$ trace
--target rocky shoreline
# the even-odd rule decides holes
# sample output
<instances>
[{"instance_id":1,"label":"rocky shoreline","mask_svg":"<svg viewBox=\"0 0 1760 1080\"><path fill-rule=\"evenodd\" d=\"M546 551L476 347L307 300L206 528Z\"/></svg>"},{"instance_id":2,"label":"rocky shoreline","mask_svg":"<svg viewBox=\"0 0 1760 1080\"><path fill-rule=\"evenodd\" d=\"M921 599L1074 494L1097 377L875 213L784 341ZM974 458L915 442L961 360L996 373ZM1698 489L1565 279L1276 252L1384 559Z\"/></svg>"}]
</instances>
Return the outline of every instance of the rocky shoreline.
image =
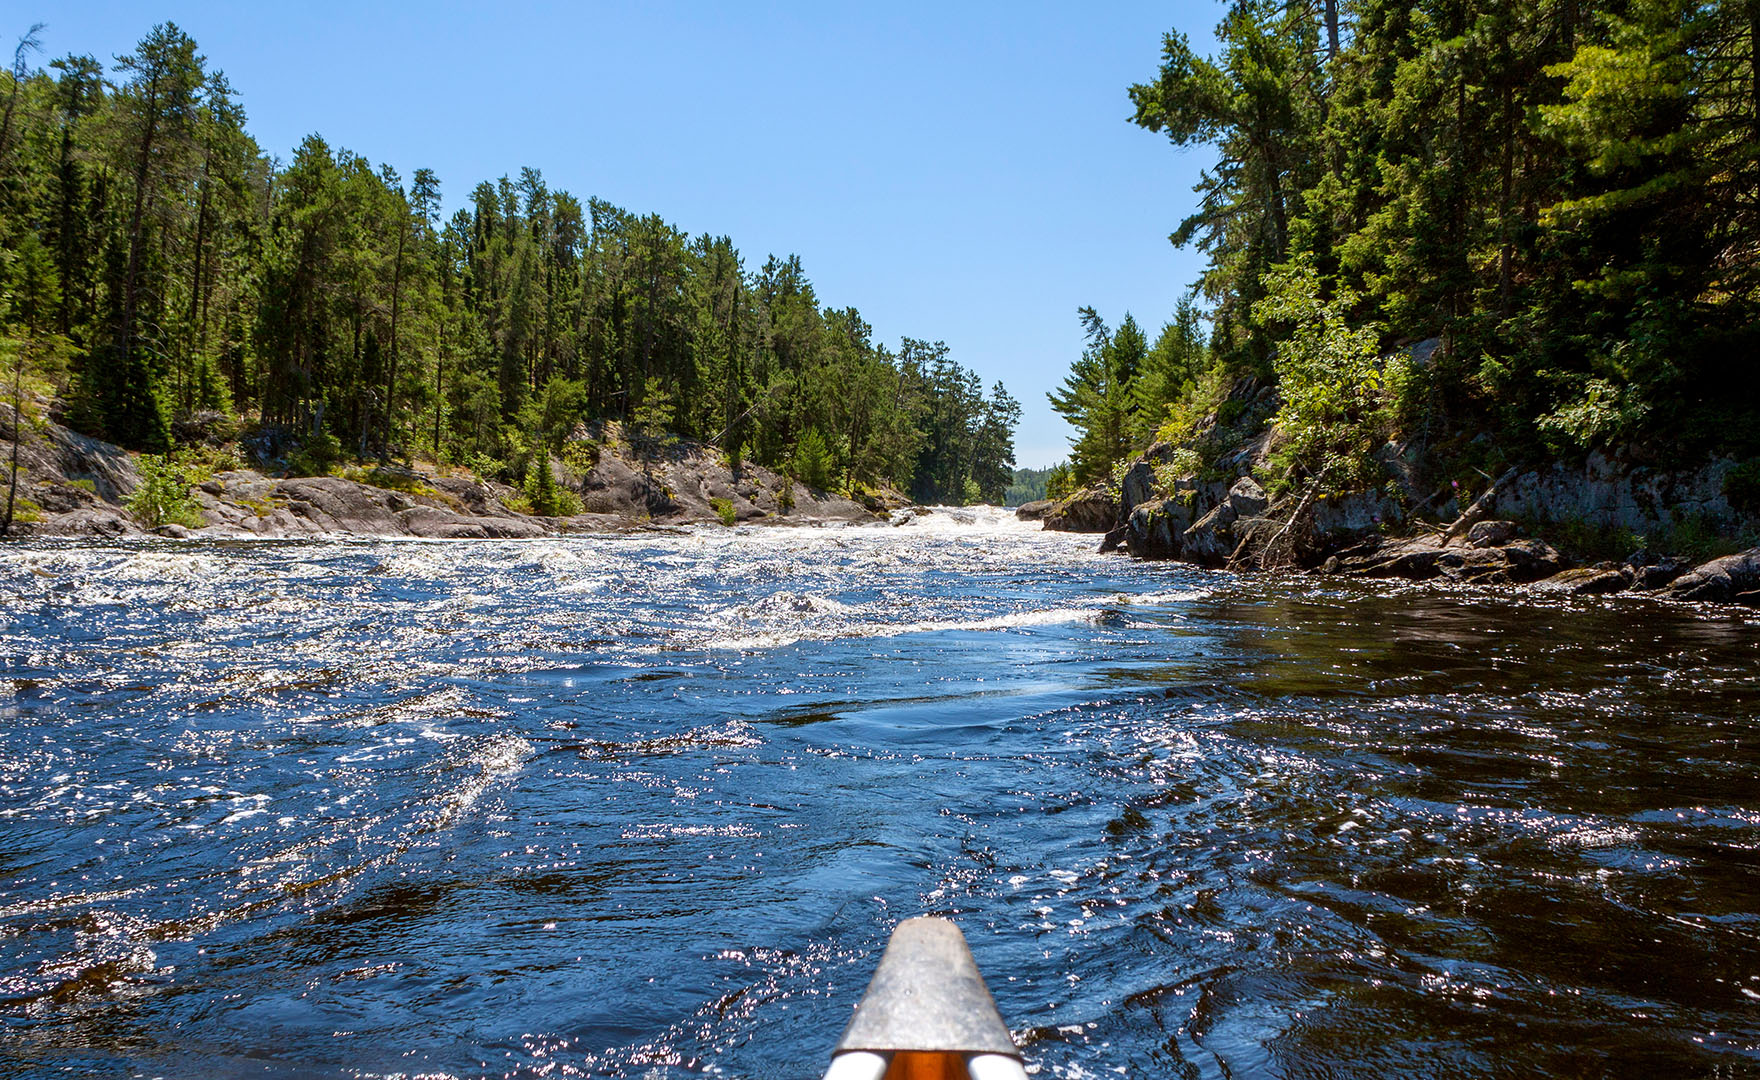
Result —
<instances>
[{"instance_id":1,"label":"rocky shoreline","mask_svg":"<svg viewBox=\"0 0 1760 1080\"><path fill-rule=\"evenodd\" d=\"M1094 486L1057 501L1032 502L1016 510L1021 519L1042 521L1046 529L1104 534L1100 549L1148 560L1170 559L1237 571L1292 572L1481 585L1511 585L1570 595L1642 593L1680 600L1760 605L1760 547L1699 561L1667 553L1639 549L1624 559L1577 563L1511 517L1531 518L1556 506L1598 524L1664 520L1687 503L1695 513L1730 511L1705 491L1722 476L1716 463L1694 475L1633 476L1591 459L1580 482L1560 468L1506 473L1464 508L1451 496L1433 522L1406 513L1402 501L1380 492L1321 498L1317 486L1273 500L1249 474L1228 482L1164 476L1171 447L1153 447L1126 471L1117 485ZM1633 492L1651 496L1647 507Z\"/></svg>"},{"instance_id":2,"label":"rocky shoreline","mask_svg":"<svg viewBox=\"0 0 1760 1080\"><path fill-rule=\"evenodd\" d=\"M144 527L127 504L143 480L137 457L119 447L49 422L28 433L19 448L18 494L24 501L11 533L23 537L320 537L515 538L588 532L613 532L714 522L799 524L880 520L909 502L893 492L868 497L866 504L808 487L749 462L735 469L712 448L680 440L595 445L591 466L578 473L552 465L557 484L581 501L583 512L564 517L546 517L517 510L520 493L510 486L457 470L449 475L398 466L361 467L346 475L277 475L271 466L222 468L200 478L188 491L203 524ZM0 445L10 457L11 428L0 415Z\"/></svg>"}]
</instances>

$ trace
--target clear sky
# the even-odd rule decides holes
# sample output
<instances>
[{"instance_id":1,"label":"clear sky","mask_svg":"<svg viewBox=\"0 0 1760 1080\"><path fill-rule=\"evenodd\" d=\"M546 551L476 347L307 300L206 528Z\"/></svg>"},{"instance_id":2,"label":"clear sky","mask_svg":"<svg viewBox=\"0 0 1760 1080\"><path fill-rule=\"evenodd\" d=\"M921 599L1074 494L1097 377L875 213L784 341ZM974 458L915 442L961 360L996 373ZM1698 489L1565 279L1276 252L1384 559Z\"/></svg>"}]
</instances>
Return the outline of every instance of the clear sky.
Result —
<instances>
[{"instance_id":1,"label":"clear sky","mask_svg":"<svg viewBox=\"0 0 1760 1080\"><path fill-rule=\"evenodd\" d=\"M1221 9L1216 3L829 3L389 3L0 0L0 31L8 45L33 22L47 22L38 63L71 52L91 53L107 66L158 21L176 21L236 86L259 144L284 159L307 132L410 174L423 165L439 173L450 213L477 182L534 166L553 187L661 215L684 230L730 235L754 270L768 253L799 254L823 304L859 307L883 342L905 335L947 341L956 359L1023 401L1016 461L1043 467L1065 457L1069 430L1044 400L1082 348L1076 307L1092 303L1113 323L1128 309L1153 335L1202 265L1196 252L1175 250L1165 238L1195 204L1191 188L1209 155L1182 151L1131 124L1126 86L1156 73L1162 34L1175 26L1205 44Z\"/></svg>"}]
</instances>

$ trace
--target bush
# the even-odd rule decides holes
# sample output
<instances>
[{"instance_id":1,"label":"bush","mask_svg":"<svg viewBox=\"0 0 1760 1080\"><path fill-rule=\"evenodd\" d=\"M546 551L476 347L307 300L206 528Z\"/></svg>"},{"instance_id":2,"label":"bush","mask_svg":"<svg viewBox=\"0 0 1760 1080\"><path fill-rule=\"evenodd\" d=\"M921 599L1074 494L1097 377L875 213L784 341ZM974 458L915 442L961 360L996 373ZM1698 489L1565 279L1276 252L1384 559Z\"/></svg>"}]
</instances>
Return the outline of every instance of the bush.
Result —
<instances>
[{"instance_id":1,"label":"bush","mask_svg":"<svg viewBox=\"0 0 1760 1080\"><path fill-rule=\"evenodd\" d=\"M506 476L509 470L507 464L501 459L477 452L473 452L466 457L462 463L477 479L484 481L495 479L501 479Z\"/></svg>"},{"instance_id":2,"label":"bush","mask_svg":"<svg viewBox=\"0 0 1760 1080\"><path fill-rule=\"evenodd\" d=\"M352 468L344 471L344 478L368 486L407 494L433 497L441 494L436 489L424 482L421 476L412 472L375 466L370 468Z\"/></svg>"},{"instance_id":3,"label":"bush","mask_svg":"<svg viewBox=\"0 0 1760 1080\"><path fill-rule=\"evenodd\" d=\"M811 489L824 490L830 487L836 464L829 444L816 428L811 428L798 440L793 457L794 474Z\"/></svg>"},{"instance_id":4,"label":"bush","mask_svg":"<svg viewBox=\"0 0 1760 1080\"><path fill-rule=\"evenodd\" d=\"M725 526L734 526L737 520L737 512L731 500L723 498L712 498L709 503Z\"/></svg>"},{"instance_id":5,"label":"bush","mask_svg":"<svg viewBox=\"0 0 1760 1080\"><path fill-rule=\"evenodd\" d=\"M302 476L326 476L341 458L342 448L339 439L327 432L321 431L306 440L288 459L288 472Z\"/></svg>"},{"instance_id":6,"label":"bush","mask_svg":"<svg viewBox=\"0 0 1760 1080\"><path fill-rule=\"evenodd\" d=\"M1574 448L1586 450L1596 445L1610 445L1636 430L1649 409L1634 387L1617 385L1601 378L1588 378L1577 387L1570 400L1553 411L1536 419L1536 428L1555 453Z\"/></svg>"},{"instance_id":7,"label":"bush","mask_svg":"<svg viewBox=\"0 0 1760 1080\"><path fill-rule=\"evenodd\" d=\"M555 482L548 454L541 452L532 457L523 488L532 513L547 517L563 517L572 516L581 512L580 500L572 492L558 486Z\"/></svg>"},{"instance_id":8,"label":"bush","mask_svg":"<svg viewBox=\"0 0 1760 1080\"><path fill-rule=\"evenodd\" d=\"M1267 278L1268 296L1254 305L1254 315L1263 322L1286 329L1278 341L1274 363L1282 401L1275 421L1288 441L1271 459L1285 483L1300 477L1324 476L1327 492L1355 491L1378 485L1383 471L1372 455L1390 436L1407 387L1411 367L1401 353L1383 360L1377 350L1378 328L1373 325L1353 327L1345 319L1356 298L1343 291L1329 302L1321 299L1318 274L1305 258L1275 268Z\"/></svg>"},{"instance_id":9,"label":"bush","mask_svg":"<svg viewBox=\"0 0 1760 1080\"><path fill-rule=\"evenodd\" d=\"M1744 515L1760 513L1760 458L1752 458L1731 469L1724 478L1723 493L1733 509Z\"/></svg>"},{"instance_id":10,"label":"bush","mask_svg":"<svg viewBox=\"0 0 1760 1080\"><path fill-rule=\"evenodd\" d=\"M169 455L149 455L139 457L137 464L142 480L127 502L127 509L145 528L154 529L167 524L175 524L190 528L200 528L205 522L200 507L189 495L190 485L184 466Z\"/></svg>"},{"instance_id":11,"label":"bush","mask_svg":"<svg viewBox=\"0 0 1760 1080\"><path fill-rule=\"evenodd\" d=\"M601 448L598 443L587 441L570 441L565 444L562 451L562 458L566 467L576 474L583 476L595 469L601 455Z\"/></svg>"},{"instance_id":12,"label":"bush","mask_svg":"<svg viewBox=\"0 0 1760 1080\"><path fill-rule=\"evenodd\" d=\"M1076 491L1074 473L1068 463L1064 462L1053 466L1046 477L1046 499L1059 500Z\"/></svg>"}]
</instances>

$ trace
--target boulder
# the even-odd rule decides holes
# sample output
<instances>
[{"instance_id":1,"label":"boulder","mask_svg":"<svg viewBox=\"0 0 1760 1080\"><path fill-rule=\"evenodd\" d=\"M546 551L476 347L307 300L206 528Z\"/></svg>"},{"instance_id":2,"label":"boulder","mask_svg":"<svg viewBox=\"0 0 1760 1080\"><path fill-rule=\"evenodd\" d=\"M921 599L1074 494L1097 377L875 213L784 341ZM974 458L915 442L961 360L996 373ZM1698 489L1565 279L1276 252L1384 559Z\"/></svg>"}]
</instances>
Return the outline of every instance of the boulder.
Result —
<instances>
[{"instance_id":1,"label":"boulder","mask_svg":"<svg viewBox=\"0 0 1760 1080\"><path fill-rule=\"evenodd\" d=\"M1547 591L1560 592L1572 595L1599 595L1620 592L1631 586L1633 580L1632 569L1628 566L1602 564L1597 566L1568 569L1538 583L1537 588Z\"/></svg>"},{"instance_id":2,"label":"boulder","mask_svg":"<svg viewBox=\"0 0 1760 1080\"><path fill-rule=\"evenodd\" d=\"M1525 584L1551 577L1566 569L1565 561L1556 550L1539 540L1518 540L1500 547L1469 548L1451 548L1441 553L1436 560L1437 571L1451 580L1472 584Z\"/></svg>"},{"instance_id":3,"label":"boulder","mask_svg":"<svg viewBox=\"0 0 1760 1080\"><path fill-rule=\"evenodd\" d=\"M1495 547L1506 544L1517 536L1518 529L1514 522L1499 520L1484 520L1471 525L1466 535L1468 546L1475 548Z\"/></svg>"},{"instance_id":4,"label":"boulder","mask_svg":"<svg viewBox=\"0 0 1760 1080\"><path fill-rule=\"evenodd\" d=\"M282 480L272 488L274 506L268 514L234 523L243 528L270 535L289 533L341 533L353 535L394 536L408 535L429 538L513 538L542 536L552 531L538 520L506 510L497 500L480 494L478 503L487 513L470 513L463 498L445 493L452 505L439 505L434 497L381 489L335 477L307 477ZM464 481L471 486L482 490L482 485ZM240 498L248 488L241 486Z\"/></svg>"},{"instance_id":5,"label":"boulder","mask_svg":"<svg viewBox=\"0 0 1760 1080\"><path fill-rule=\"evenodd\" d=\"M1701 601L1737 602L1760 606L1760 546L1740 553L1712 560L1678 577L1662 590L1664 595L1677 599Z\"/></svg>"},{"instance_id":6,"label":"boulder","mask_svg":"<svg viewBox=\"0 0 1760 1080\"><path fill-rule=\"evenodd\" d=\"M1055 504L1050 500L1038 500L1023 504L1016 508L1016 518L1023 521L1042 521Z\"/></svg>"},{"instance_id":7,"label":"boulder","mask_svg":"<svg viewBox=\"0 0 1760 1080\"><path fill-rule=\"evenodd\" d=\"M14 523L14 528L27 535L46 534L65 536L107 538L141 533L139 526L131 517L116 508L108 506L81 507L48 521L34 525Z\"/></svg>"},{"instance_id":8,"label":"boulder","mask_svg":"<svg viewBox=\"0 0 1760 1080\"><path fill-rule=\"evenodd\" d=\"M1220 568L1227 564L1236 547L1233 528L1237 515L1229 503L1223 502L1213 508L1187 530L1181 542L1183 558L1211 568Z\"/></svg>"},{"instance_id":9,"label":"boulder","mask_svg":"<svg viewBox=\"0 0 1760 1080\"><path fill-rule=\"evenodd\" d=\"M1105 486L1095 485L1072 494L1054 505L1044 516L1044 528L1053 531L1104 533L1111 531L1118 523L1121 516L1120 504L1115 494Z\"/></svg>"},{"instance_id":10,"label":"boulder","mask_svg":"<svg viewBox=\"0 0 1760 1080\"><path fill-rule=\"evenodd\" d=\"M1392 577L1422 580L1440 576L1466 584L1522 584L1553 576L1565 567L1560 554L1540 541L1519 541L1501 548L1445 548L1440 536L1428 535L1387 542L1373 539L1329 557L1323 567L1326 572L1368 577Z\"/></svg>"},{"instance_id":11,"label":"boulder","mask_svg":"<svg viewBox=\"0 0 1760 1080\"><path fill-rule=\"evenodd\" d=\"M1136 507L1149 501L1155 493L1156 479L1153 468L1147 461L1137 461L1125 474L1121 482L1121 497L1120 516L1127 519Z\"/></svg>"},{"instance_id":12,"label":"boulder","mask_svg":"<svg viewBox=\"0 0 1760 1080\"><path fill-rule=\"evenodd\" d=\"M1135 507L1130 517L1124 542L1131 554L1143 559L1171 559L1181 557L1183 537L1192 520L1192 508L1190 500L1182 498L1172 498Z\"/></svg>"},{"instance_id":13,"label":"boulder","mask_svg":"<svg viewBox=\"0 0 1760 1080\"><path fill-rule=\"evenodd\" d=\"M479 532L488 538L529 538L547 535L554 530L538 519L510 512L494 515L475 515L461 514L428 505L417 505L398 513L399 519L413 536L427 535L418 529L429 528L435 530L434 535L476 536ZM412 523L412 517L433 524L416 525ZM442 514L451 514L450 518L435 516L432 512L437 510Z\"/></svg>"},{"instance_id":14,"label":"boulder","mask_svg":"<svg viewBox=\"0 0 1760 1080\"><path fill-rule=\"evenodd\" d=\"M1237 518L1246 518L1262 515L1270 503L1266 494L1259 484L1250 477L1241 477L1230 488L1226 497L1228 504Z\"/></svg>"},{"instance_id":15,"label":"boulder","mask_svg":"<svg viewBox=\"0 0 1760 1080\"><path fill-rule=\"evenodd\" d=\"M1731 471L1740 465L1734 458L1714 458L1695 468L1654 468L1596 451L1579 465L1559 462L1543 469L1522 474L1498 493L1497 506L1501 516L1515 516L1539 522L1577 522L1601 528L1626 530L1641 535L1659 535L1692 523L1708 524L1717 531L1733 532L1745 515L1730 502L1724 487Z\"/></svg>"},{"instance_id":16,"label":"boulder","mask_svg":"<svg viewBox=\"0 0 1760 1080\"><path fill-rule=\"evenodd\" d=\"M1440 573L1438 562L1443 553L1440 536L1426 535L1397 541L1384 542L1378 537L1372 537L1360 544L1339 552L1326 560L1322 568L1325 572L1364 577L1423 580L1435 577Z\"/></svg>"},{"instance_id":17,"label":"boulder","mask_svg":"<svg viewBox=\"0 0 1760 1080\"><path fill-rule=\"evenodd\" d=\"M292 514L311 523L318 532L388 536L405 535L405 529L395 515L396 511L408 507L408 502L395 493L368 487L337 477L322 476L285 479L276 485L274 492Z\"/></svg>"},{"instance_id":18,"label":"boulder","mask_svg":"<svg viewBox=\"0 0 1760 1080\"><path fill-rule=\"evenodd\" d=\"M1639 590L1652 591L1668 585L1692 569L1691 563L1669 557L1656 558L1646 552L1638 552L1627 558L1627 564L1632 570L1632 587Z\"/></svg>"},{"instance_id":19,"label":"boulder","mask_svg":"<svg viewBox=\"0 0 1760 1080\"><path fill-rule=\"evenodd\" d=\"M1402 508L1397 500L1377 491L1364 491L1341 496L1315 498L1309 510L1316 541L1323 550L1336 550L1348 547L1380 534L1384 525L1397 524L1403 519Z\"/></svg>"}]
</instances>

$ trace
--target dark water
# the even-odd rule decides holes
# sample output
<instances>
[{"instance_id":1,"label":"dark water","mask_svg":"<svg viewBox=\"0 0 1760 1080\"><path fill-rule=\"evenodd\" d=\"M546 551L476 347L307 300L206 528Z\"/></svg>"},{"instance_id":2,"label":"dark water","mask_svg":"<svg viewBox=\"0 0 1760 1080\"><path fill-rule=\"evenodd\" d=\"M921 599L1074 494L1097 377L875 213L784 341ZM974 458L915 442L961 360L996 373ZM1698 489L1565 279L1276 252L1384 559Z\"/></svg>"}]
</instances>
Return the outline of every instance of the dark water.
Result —
<instances>
[{"instance_id":1,"label":"dark water","mask_svg":"<svg viewBox=\"0 0 1760 1080\"><path fill-rule=\"evenodd\" d=\"M816 1076L897 920L928 911L958 920L1038 1076L1232 1077L1760 1076L1760 620L1628 599L1578 601L1232 577L1090 555L1091 538L1046 535L982 514L898 528L747 530L533 542L176 544L0 547L0 1074L22 1076Z\"/></svg>"}]
</instances>

